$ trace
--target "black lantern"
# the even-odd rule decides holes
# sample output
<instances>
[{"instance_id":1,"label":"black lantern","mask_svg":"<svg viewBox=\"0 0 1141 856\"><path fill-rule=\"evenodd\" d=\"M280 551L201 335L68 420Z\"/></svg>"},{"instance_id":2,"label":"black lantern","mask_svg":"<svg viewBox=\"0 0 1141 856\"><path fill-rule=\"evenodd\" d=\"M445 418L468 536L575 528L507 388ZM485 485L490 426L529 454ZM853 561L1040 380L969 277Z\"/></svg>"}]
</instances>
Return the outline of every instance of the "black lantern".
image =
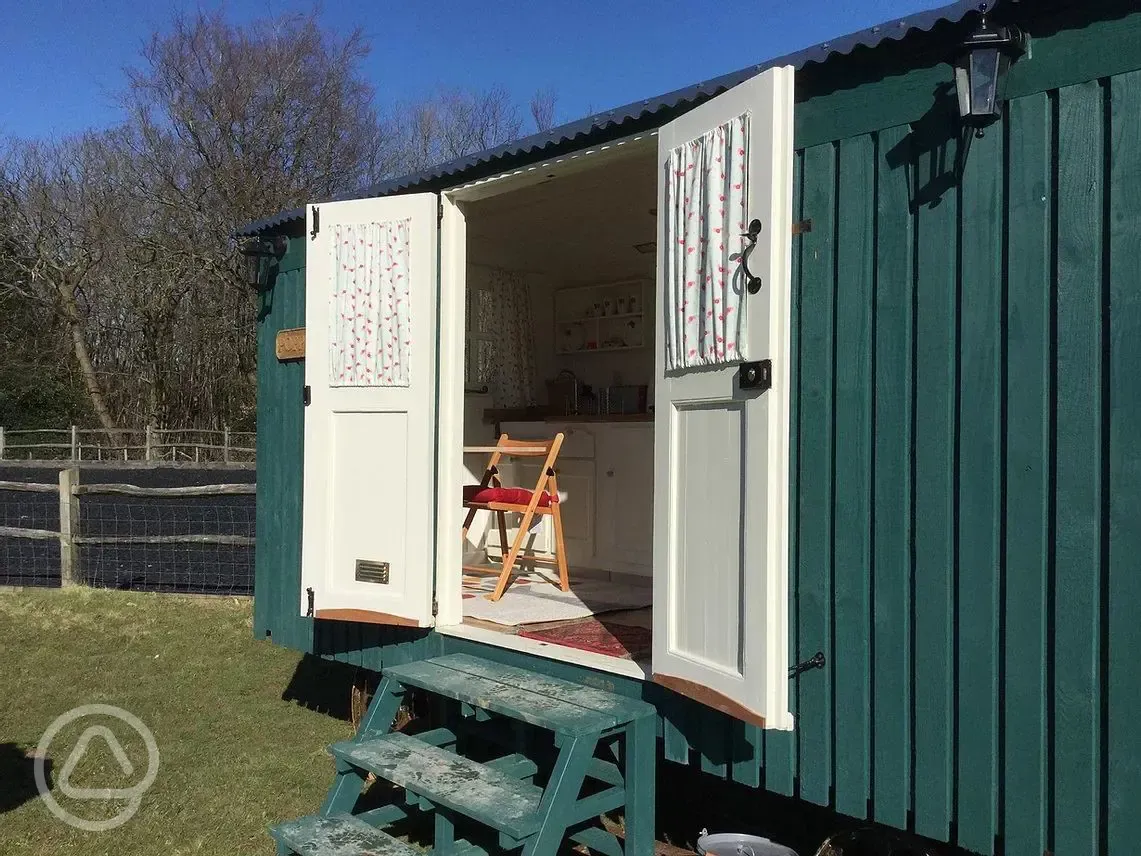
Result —
<instances>
[{"instance_id":1,"label":"black lantern","mask_svg":"<svg viewBox=\"0 0 1141 856\"><path fill-rule=\"evenodd\" d=\"M987 19L985 4L980 25L965 41L955 62L955 79L960 116L964 123L979 129L1000 117L1005 93L1006 75L1010 64L1025 52L1025 40L1023 34L1014 26L993 27Z\"/></svg>"},{"instance_id":2,"label":"black lantern","mask_svg":"<svg viewBox=\"0 0 1141 856\"><path fill-rule=\"evenodd\" d=\"M281 235L271 239L251 238L244 241L239 247L239 251L244 259L245 278L248 284L255 290L261 290L262 278L262 264L263 260L283 257L287 247L287 239Z\"/></svg>"}]
</instances>

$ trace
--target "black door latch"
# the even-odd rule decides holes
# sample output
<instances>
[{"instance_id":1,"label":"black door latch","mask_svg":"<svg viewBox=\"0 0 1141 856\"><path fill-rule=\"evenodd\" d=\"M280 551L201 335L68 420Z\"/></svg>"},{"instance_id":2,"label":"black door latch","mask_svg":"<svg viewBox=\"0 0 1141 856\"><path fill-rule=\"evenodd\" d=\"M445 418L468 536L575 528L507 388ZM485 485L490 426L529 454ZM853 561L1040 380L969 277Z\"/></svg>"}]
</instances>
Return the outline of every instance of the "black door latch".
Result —
<instances>
[{"instance_id":1,"label":"black door latch","mask_svg":"<svg viewBox=\"0 0 1141 856\"><path fill-rule=\"evenodd\" d=\"M788 676L790 679L796 677L802 673L811 670L824 668L826 664L826 659L823 651L818 651L813 657L803 662L789 668L789 672Z\"/></svg>"},{"instance_id":2,"label":"black door latch","mask_svg":"<svg viewBox=\"0 0 1141 856\"><path fill-rule=\"evenodd\" d=\"M739 373L739 387L743 390L757 390L763 392L772 388L772 360L762 360L762 361L741 363Z\"/></svg>"}]
</instances>

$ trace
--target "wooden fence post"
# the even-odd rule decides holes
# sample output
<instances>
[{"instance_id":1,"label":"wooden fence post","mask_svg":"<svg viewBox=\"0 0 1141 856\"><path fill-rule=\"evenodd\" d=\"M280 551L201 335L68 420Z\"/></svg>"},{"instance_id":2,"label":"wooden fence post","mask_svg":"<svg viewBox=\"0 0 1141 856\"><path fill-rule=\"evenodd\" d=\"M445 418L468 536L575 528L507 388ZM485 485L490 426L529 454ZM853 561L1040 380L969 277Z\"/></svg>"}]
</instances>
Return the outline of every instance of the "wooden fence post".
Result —
<instances>
[{"instance_id":1,"label":"wooden fence post","mask_svg":"<svg viewBox=\"0 0 1141 856\"><path fill-rule=\"evenodd\" d=\"M78 549L75 539L79 526L79 498L73 489L79 485L79 468L72 467L60 471L59 476L60 549L61 585L67 587L77 584L78 558Z\"/></svg>"},{"instance_id":2,"label":"wooden fence post","mask_svg":"<svg viewBox=\"0 0 1141 856\"><path fill-rule=\"evenodd\" d=\"M78 430L76 425L71 425L71 439L70 460L73 462L79 460L79 455Z\"/></svg>"},{"instance_id":3,"label":"wooden fence post","mask_svg":"<svg viewBox=\"0 0 1141 856\"><path fill-rule=\"evenodd\" d=\"M230 426L224 426L223 447L223 463L230 463L230 451L231 437ZM2 451L2 443L0 443L0 451ZM0 435L0 439L2 439L2 435Z\"/></svg>"},{"instance_id":4,"label":"wooden fence post","mask_svg":"<svg viewBox=\"0 0 1141 856\"><path fill-rule=\"evenodd\" d=\"M0 461L4 460L4 428L0 425Z\"/></svg>"},{"instance_id":5,"label":"wooden fence post","mask_svg":"<svg viewBox=\"0 0 1141 856\"><path fill-rule=\"evenodd\" d=\"M145 460L149 462L152 460L152 426L148 423L145 427L145 447L144 452Z\"/></svg>"}]
</instances>

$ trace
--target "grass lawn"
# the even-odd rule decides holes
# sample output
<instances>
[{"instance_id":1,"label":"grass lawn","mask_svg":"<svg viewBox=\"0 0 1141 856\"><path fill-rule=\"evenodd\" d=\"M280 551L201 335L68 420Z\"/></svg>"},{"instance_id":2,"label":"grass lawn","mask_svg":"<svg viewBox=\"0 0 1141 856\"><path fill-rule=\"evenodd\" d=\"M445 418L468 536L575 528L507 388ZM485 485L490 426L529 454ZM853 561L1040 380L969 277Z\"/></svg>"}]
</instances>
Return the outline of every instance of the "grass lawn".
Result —
<instances>
[{"instance_id":1,"label":"grass lawn","mask_svg":"<svg viewBox=\"0 0 1141 856\"><path fill-rule=\"evenodd\" d=\"M351 734L349 723L281 698L297 671L300 655L252 639L250 600L198 598L83 589L0 592L0 854L55 856L132 856L136 854L273 854L267 825L318 809L334 769L324 747ZM152 730L159 752L158 773L131 820L107 832L88 832L72 828L56 818L36 792L30 759L44 732L57 717L77 706L94 703L113 705L131 712ZM74 800L61 793L61 778L74 789L127 788L139 781L149 762L145 740L114 719L94 718L64 726L48 748L53 792L63 808L90 819L112 817L127 803L122 800ZM65 767L82 734L93 724L106 725L120 742L134 773L128 776L107 740L95 736L70 772ZM329 682L345 680L343 672L330 671ZM314 669L301 670L312 680Z\"/></svg>"}]
</instances>

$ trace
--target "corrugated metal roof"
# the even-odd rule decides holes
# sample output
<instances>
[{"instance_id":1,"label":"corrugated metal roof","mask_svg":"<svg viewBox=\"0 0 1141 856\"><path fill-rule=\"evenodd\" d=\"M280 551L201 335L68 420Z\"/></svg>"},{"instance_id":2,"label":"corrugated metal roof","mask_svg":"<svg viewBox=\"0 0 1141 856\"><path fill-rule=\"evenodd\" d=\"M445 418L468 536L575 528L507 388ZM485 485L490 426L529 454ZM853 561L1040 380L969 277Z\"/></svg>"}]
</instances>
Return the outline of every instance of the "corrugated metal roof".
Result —
<instances>
[{"instance_id":1,"label":"corrugated metal roof","mask_svg":"<svg viewBox=\"0 0 1141 856\"><path fill-rule=\"evenodd\" d=\"M850 54L858 48L873 48L886 41L898 41L916 31L929 32L942 23L957 23L980 9L980 0L960 0L949 5L891 20L875 26L669 93L589 116L555 128L353 192L339 195L328 201L378 197L415 189L438 189L454 185L490 172L493 166L517 166L555 153L584 147L642 129L659 125L676 115L772 67L790 64L799 70L812 63L822 63L835 56ZM297 207L248 224L238 234L247 235L305 218L305 207ZM993 9L1001 0L990 0L986 7Z\"/></svg>"}]
</instances>

